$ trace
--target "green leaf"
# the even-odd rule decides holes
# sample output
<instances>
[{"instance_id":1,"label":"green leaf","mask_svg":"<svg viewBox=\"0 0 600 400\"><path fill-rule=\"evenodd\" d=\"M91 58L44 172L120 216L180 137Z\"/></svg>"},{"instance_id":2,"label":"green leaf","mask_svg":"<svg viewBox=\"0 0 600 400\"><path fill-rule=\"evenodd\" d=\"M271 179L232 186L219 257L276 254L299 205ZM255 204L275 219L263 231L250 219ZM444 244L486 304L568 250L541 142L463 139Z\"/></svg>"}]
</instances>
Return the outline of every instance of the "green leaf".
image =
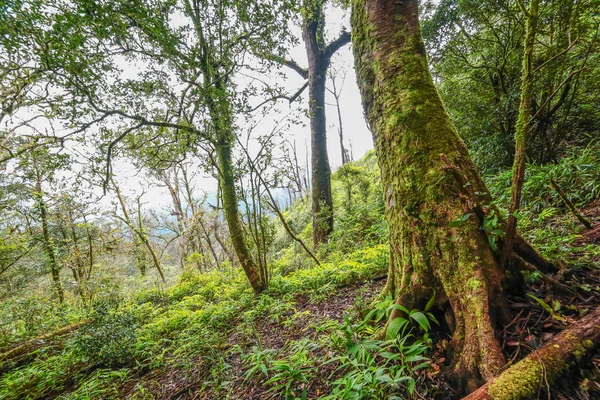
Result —
<instances>
[{"instance_id":1,"label":"green leaf","mask_svg":"<svg viewBox=\"0 0 600 400\"><path fill-rule=\"evenodd\" d=\"M430 323L428 319L422 312L418 311L410 313L410 318L414 319L421 327L424 331L429 331L431 327Z\"/></svg>"},{"instance_id":2,"label":"green leaf","mask_svg":"<svg viewBox=\"0 0 600 400\"><path fill-rule=\"evenodd\" d=\"M428 311L433 307L435 300L436 292L434 288L433 294L431 298L427 303L424 309L424 311Z\"/></svg>"},{"instance_id":3,"label":"green leaf","mask_svg":"<svg viewBox=\"0 0 600 400\"><path fill-rule=\"evenodd\" d=\"M399 331L408 323L408 320L404 318L400 317L394 319L389 323L386 334L388 338L388 339L392 339L398 336Z\"/></svg>"},{"instance_id":4,"label":"green leaf","mask_svg":"<svg viewBox=\"0 0 600 400\"><path fill-rule=\"evenodd\" d=\"M389 307L402 311L408 315L409 314L410 314L409 310L405 307L401 305L397 304L394 304Z\"/></svg>"}]
</instances>

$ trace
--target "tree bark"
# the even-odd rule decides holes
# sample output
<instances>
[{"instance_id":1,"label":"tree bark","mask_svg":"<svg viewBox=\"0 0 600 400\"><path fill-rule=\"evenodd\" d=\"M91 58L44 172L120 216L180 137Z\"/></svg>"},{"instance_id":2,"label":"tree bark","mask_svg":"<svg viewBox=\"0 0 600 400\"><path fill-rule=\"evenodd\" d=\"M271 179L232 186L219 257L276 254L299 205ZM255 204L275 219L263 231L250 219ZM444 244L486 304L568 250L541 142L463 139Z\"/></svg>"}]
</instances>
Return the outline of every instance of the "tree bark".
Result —
<instances>
[{"instance_id":1,"label":"tree bark","mask_svg":"<svg viewBox=\"0 0 600 400\"><path fill-rule=\"evenodd\" d=\"M429 71L418 19L418 0L352 0L352 36L356 71L365 113L372 131L385 195L386 214L390 235L391 259L386 288L392 292L398 302L409 308L423 307L432 294L436 292L436 306L446 312L452 337L448 350L448 374L458 380L459 386L474 389L494 375L506 363L494 331L500 317L507 314L501 284L504 274L482 229L481 211L489 201L488 190L475 168L464 145L444 108ZM400 315L398 311L392 313L392 319ZM457 224L468 213L470 217Z\"/></svg>"},{"instance_id":2,"label":"tree bark","mask_svg":"<svg viewBox=\"0 0 600 400\"><path fill-rule=\"evenodd\" d=\"M511 197L504 244L502 248L501 263L504 267L510 261L513 249L513 245L516 235L517 219L514 214L520 209L521 194L524 181L526 162L527 141L531 128L531 107L533 95L533 54L538 18L539 0L532 0L531 5L528 11L522 5L523 11L526 15L525 37L521 87L521 99L515 133L515 151Z\"/></svg>"},{"instance_id":3,"label":"tree bark","mask_svg":"<svg viewBox=\"0 0 600 400\"><path fill-rule=\"evenodd\" d=\"M35 196L38 206L42 228L44 250L46 254L47 262L50 269L51 275L60 304L64 302L64 292L60 277L60 267L59 267L54 245L49 229L47 205L43 198L42 179L36 165L36 191Z\"/></svg>"},{"instance_id":4,"label":"tree bark","mask_svg":"<svg viewBox=\"0 0 600 400\"><path fill-rule=\"evenodd\" d=\"M557 378L569 368L581 360L586 353L600 343L600 306L592 312L557 335L538 349L504 371L500 375L495 377L486 384L467 396L463 400L516 400L536 397L541 389L547 388Z\"/></svg>"},{"instance_id":5,"label":"tree bark","mask_svg":"<svg viewBox=\"0 0 600 400\"><path fill-rule=\"evenodd\" d=\"M331 189L331 170L327 150L326 120L325 109L326 74L328 66L328 60L323 60L323 8L324 0L311 1L306 4L308 17L304 20L303 35L308 61L309 109L310 117L311 139L312 195L313 239L313 244L316 249L319 244L327 242L329 234L333 231L333 205Z\"/></svg>"},{"instance_id":6,"label":"tree bark","mask_svg":"<svg viewBox=\"0 0 600 400\"><path fill-rule=\"evenodd\" d=\"M266 288L267 282L263 280L264 274L261 274L251 254L246 242L239 214L238 205L238 198L236 194L231 155L231 144L222 138L218 144L217 150L223 206L226 221L228 225L230 238L238 259L255 293L259 294Z\"/></svg>"}]
</instances>

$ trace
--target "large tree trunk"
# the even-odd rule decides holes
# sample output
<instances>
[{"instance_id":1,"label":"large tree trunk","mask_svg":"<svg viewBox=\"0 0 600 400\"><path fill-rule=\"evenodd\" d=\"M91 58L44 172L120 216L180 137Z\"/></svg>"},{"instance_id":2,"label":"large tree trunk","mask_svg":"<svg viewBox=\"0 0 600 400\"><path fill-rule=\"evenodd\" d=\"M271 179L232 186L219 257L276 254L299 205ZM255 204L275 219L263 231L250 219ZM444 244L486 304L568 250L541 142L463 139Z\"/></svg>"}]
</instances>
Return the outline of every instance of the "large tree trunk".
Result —
<instances>
[{"instance_id":1,"label":"large tree trunk","mask_svg":"<svg viewBox=\"0 0 600 400\"><path fill-rule=\"evenodd\" d=\"M323 40L323 0L313 1L306 12L308 16L303 28L303 35L308 61L309 107L311 135L312 193L313 243L315 248L322 243L326 243L329 235L333 230L333 205L331 187L331 170L327 150L327 143L325 106L326 74L329 65L329 60L324 59L323 54L324 47Z\"/></svg>"},{"instance_id":2,"label":"large tree trunk","mask_svg":"<svg viewBox=\"0 0 600 400\"><path fill-rule=\"evenodd\" d=\"M459 383L472 389L493 376L505 361L495 334L498 316L506 316L501 284L504 275L496 260L486 234L480 229L489 195L484 183L475 168L464 145L444 108L429 71L418 19L418 0L352 0L352 36L356 70L365 113L372 131L380 167L385 196L386 212L390 235L391 259L387 287L396 297L398 302L410 308L422 306L435 293L437 306L446 313L448 328L452 335L448 355L450 375L458 379ZM471 216L462 222L456 222L467 214Z\"/></svg>"}]
</instances>

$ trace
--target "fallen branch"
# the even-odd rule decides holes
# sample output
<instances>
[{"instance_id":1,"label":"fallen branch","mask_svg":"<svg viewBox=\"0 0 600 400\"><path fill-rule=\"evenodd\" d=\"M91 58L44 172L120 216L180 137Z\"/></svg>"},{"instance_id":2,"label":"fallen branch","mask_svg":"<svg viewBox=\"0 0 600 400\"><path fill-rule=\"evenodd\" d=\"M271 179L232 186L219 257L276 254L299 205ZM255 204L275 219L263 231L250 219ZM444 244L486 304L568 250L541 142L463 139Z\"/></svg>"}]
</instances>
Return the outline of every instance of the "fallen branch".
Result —
<instances>
[{"instance_id":1,"label":"fallen branch","mask_svg":"<svg viewBox=\"0 0 600 400\"><path fill-rule=\"evenodd\" d=\"M70 325L28 341L5 352L0 354L0 373L11 366L8 364L18 363L28 356L28 355L45 346L46 346L48 341L70 334L75 331L83 325L88 323L89 320Z\"/></svg>"},{"instance_id":2,"label":"fallen branch","mask_svg":"<svg viewBox=\"0 0 600 400\"><path fill-rule=\"evenodd\" d=\"M575 323L569 328L556 335L541 347L520 361L513 365L478 389L462 400L517 400L537 397L541 388L547 388L570 367L577 364L588 351L600 343L600 306Z\"/></svg>"}]
</instances>

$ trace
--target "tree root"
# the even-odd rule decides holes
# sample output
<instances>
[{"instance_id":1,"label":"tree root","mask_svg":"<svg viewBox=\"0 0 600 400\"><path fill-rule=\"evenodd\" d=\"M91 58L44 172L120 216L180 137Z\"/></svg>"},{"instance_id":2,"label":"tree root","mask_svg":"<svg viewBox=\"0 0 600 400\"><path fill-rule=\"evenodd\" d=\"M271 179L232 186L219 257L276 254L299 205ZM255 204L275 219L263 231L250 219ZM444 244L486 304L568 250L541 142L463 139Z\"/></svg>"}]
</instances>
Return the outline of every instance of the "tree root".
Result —
<instances>
[{"instance_id":1,"label":"tree root","mask_svg":"<svg viewBox=\"0 0 600 400\"><path fill-rule=\"evenodd\" d=\"M75 324L70 325L28 341L9 350L3 353L0 353L0 373L12 368L12 365L20 363L32 353L48 344L47 341L71 334L83 325L88 323L89 319Z\"/></svg>"},{"instance_id":2,"label":"tree root","mask_svg":"<svg viewBox=\"0 0 600 400\"><path fill-rule=\"evenodd\" d=\"M577 364L588 351L600 343L600 307L597 308L567 329L558 334L534 352L502 372L499 376L493 378L484 385L467 396L462 400L516 400L536 397L542 388L549 389L550 384L570 367Z\"/></svg>"},{"instance_id":3,"label":"tree root","mask_svg":"<svg viewBox=\"0 0 600 400\"><path fill-rule=\"evenodd\" d=\"M526 241L522 237L517 235L515 238L513 250L518 256L544 273L554 273L558 272L560 268L556 265L552 263L541 255Z\"/></svg>"},{"instance_id":4,"label":"tree root","mask_svg":"<svg viewBox=\"0 0 600 400\"><path fill-rule=\"evenodd\" d=\"M533 273L540 273L542 281L545 283L555 292L566 294L570 296L578 296L575 290L544 273L540 271L534 266L517 256L513 258L516 266L519 270L526 270Z\"/></svg>"}]
</instances>

